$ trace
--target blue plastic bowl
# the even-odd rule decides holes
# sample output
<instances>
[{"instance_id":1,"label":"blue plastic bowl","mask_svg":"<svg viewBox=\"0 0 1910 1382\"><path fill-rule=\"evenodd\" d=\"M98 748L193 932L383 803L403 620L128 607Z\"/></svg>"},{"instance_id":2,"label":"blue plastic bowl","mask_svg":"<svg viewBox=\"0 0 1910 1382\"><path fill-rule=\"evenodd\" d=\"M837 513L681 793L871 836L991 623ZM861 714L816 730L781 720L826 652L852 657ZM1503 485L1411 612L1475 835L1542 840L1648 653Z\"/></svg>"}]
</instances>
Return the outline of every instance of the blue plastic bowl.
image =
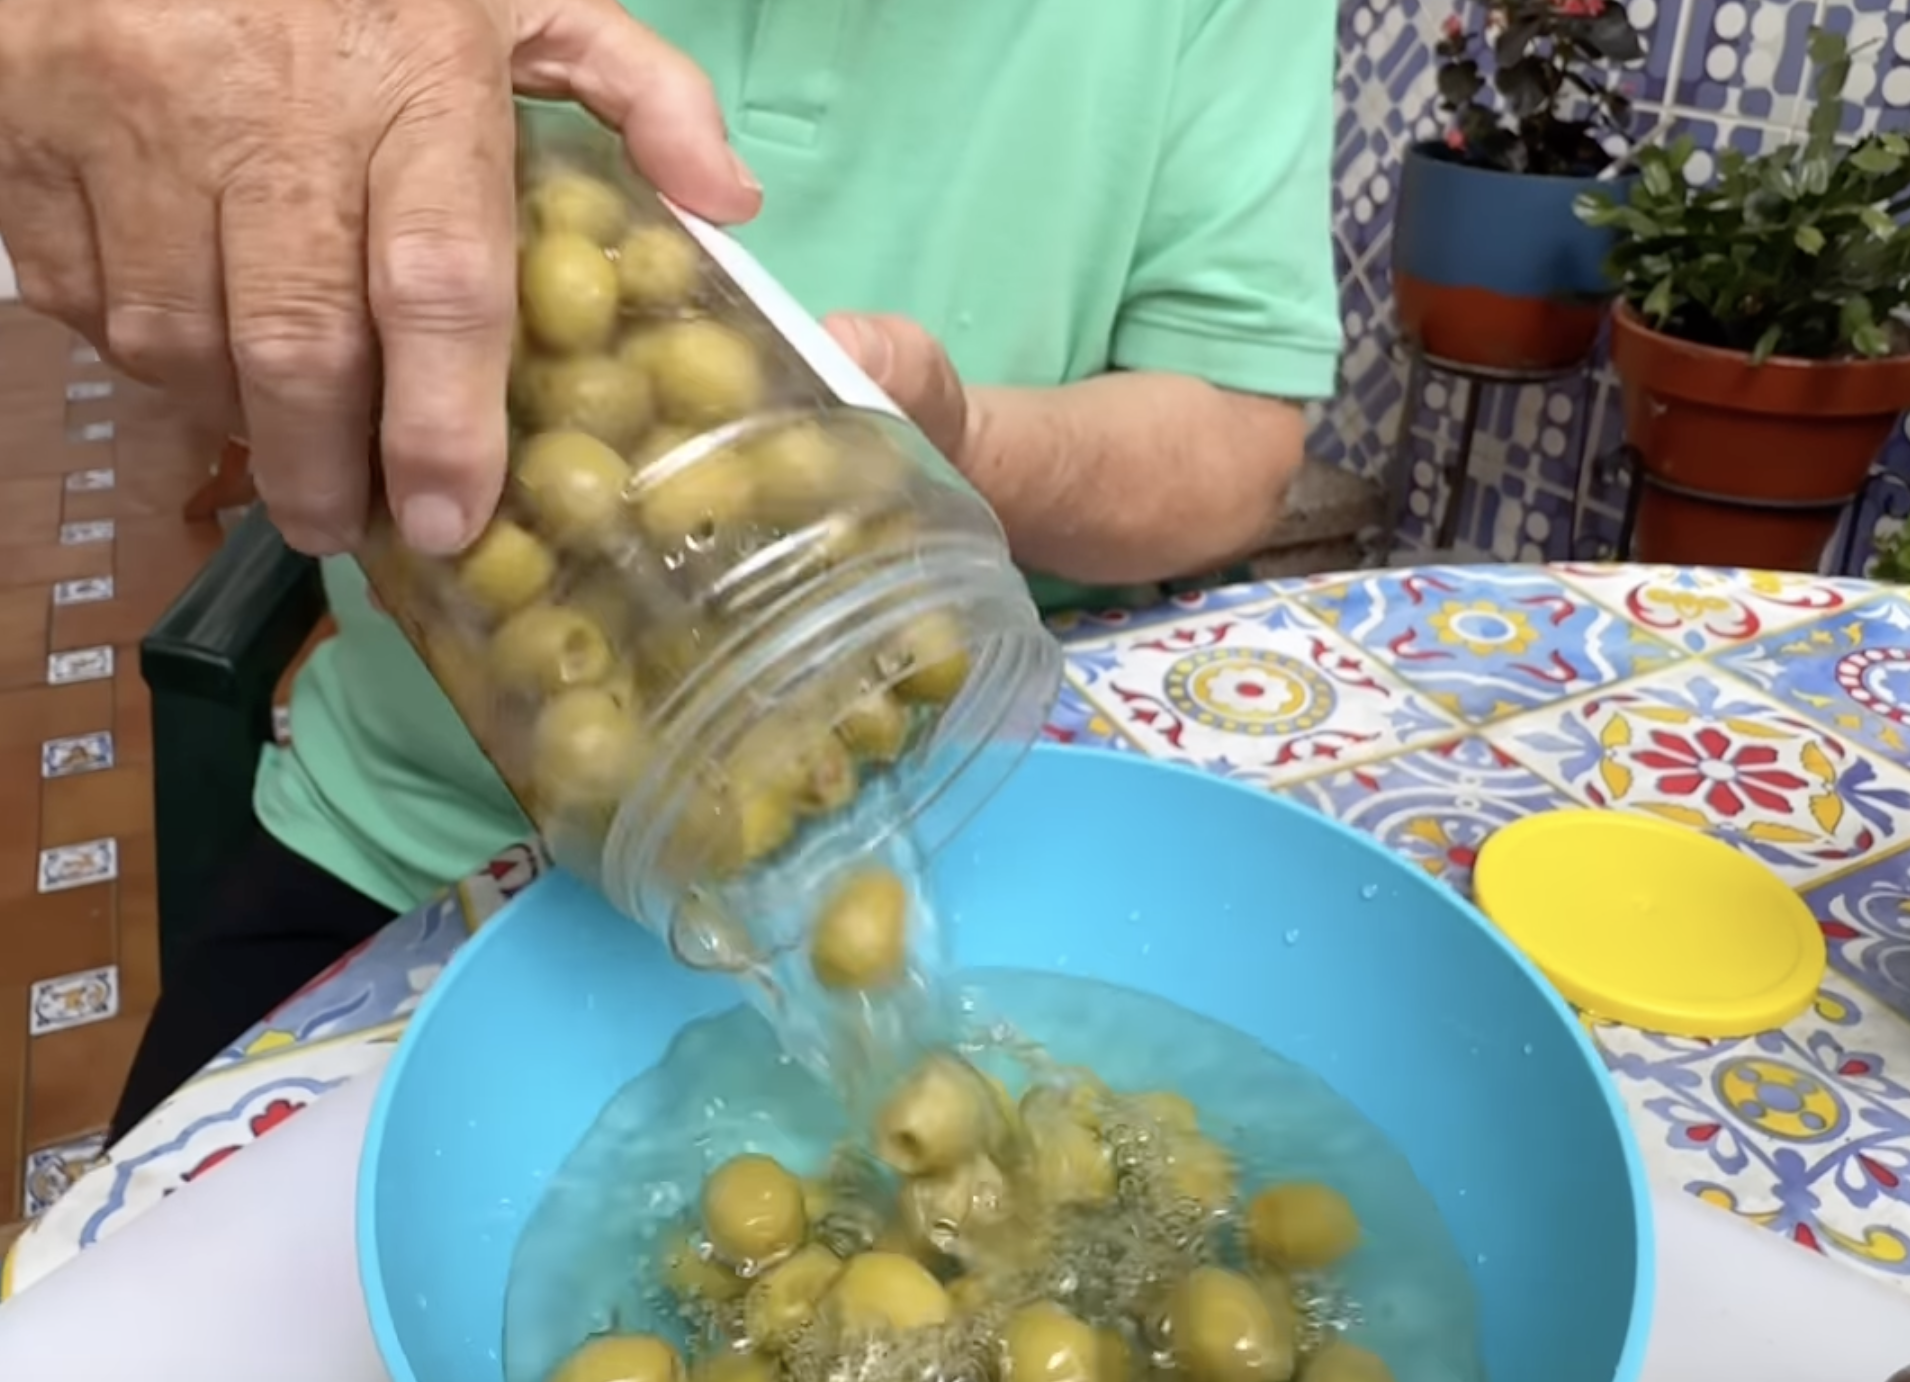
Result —
<instances>
[{"instance_id":1,"label":"blue plastic bowl","mask_svg":"<svg viewBox=\"0 0 1910 1382\"><path fill-rule=\"evenodd\" d=\"M1065 952L1071 972L1154 993L1229 1024L1322 1074L1400 1146L1435 1199L1474 1275L1481 1302L1485 1369L1499 1382L1633 1382L1639 1370L1653 1289L1648 1199L1634 1144L1615 1096L1576 1020L1533 970L1463 900L1359 834L1263 792L1131 755L1042 747L943 855L935 886L945 908L962 916L955 943L962 964L1049 968ZM651 937L561 874L528 889L469 944L421 1007L383 1082L364 1153L358 1195L360 1267L373 1329L394 1382L501 1382L504 1302L512 1250L543 1185L620 1088L659 1058L682 1024L738 1002L729 981L686 974ZM1136 913L1178 921L1146 928L1147 953L1124 919ZM1303 923L1305 943L1287 946L1284 931Z\"/></svg>"}]
</instances>

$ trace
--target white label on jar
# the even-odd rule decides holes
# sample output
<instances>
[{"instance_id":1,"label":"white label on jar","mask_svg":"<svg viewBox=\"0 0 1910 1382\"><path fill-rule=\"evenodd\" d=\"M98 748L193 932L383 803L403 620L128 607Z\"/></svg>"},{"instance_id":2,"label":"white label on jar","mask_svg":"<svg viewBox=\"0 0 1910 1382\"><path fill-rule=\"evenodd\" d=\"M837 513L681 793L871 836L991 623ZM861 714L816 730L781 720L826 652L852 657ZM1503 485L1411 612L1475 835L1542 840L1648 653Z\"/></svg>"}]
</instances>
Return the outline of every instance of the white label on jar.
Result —
<instances>
[{"instance_id":1,"label":"white label on jar","mask_svg":"<svg viewBox=\"0 0 1910 1382\"><path fill-rule=\"evenodd\" d=\"M847 405L904 416L901 410L811 315L729 234L664 199L665 203L706 252L718 264L831 391Z\"/></svg>"}]
</instances>

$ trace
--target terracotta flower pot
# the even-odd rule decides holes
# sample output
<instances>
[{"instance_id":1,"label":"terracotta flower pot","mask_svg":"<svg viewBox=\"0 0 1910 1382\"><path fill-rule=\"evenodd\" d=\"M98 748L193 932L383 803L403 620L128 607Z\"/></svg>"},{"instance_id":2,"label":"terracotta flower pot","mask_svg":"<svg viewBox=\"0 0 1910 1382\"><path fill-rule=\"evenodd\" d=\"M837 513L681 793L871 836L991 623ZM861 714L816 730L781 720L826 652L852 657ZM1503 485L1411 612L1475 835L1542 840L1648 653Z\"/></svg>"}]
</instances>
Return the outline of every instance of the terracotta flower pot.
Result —
<instances>
[{"instance_id":1,"label":"terracotta flower pot","mask_svg":"<svg viewBox=\"0 0 1910 1382\"><path fill-rule=\"evenodd\" d=\"M1779 357L1755 366L1745 353L1698 345L1658 333L1627 305L1614 312L1612 361L1623 382L1627 437L1648 476L1638 502L1631 553L1637 560L1678 564L1746 566L1772 570L1815 570L1845 506L1861 492L1871 467L1910 400L1910 357L1817 361Z\"/></svg>"},{"instance_id":2,"label":"terracotta flower pot","mask_svg":"<svg viewBox=\"0 0 1910 1382\"><path fill-rule=\"evenodd\" d=\"M1425 142L1409 148L1402 167L1400 198L1393 229L1393 289L1401 332L1435 357L1508 371L1562 369L1587 356L1596 340L1613 290L1604 266L1615 235L1583 224L1572 210L1577 195L1596 188L1625 197L1628 181L1509 173L1471 165L1439 143Z\"/></svg>"}]
</instances>

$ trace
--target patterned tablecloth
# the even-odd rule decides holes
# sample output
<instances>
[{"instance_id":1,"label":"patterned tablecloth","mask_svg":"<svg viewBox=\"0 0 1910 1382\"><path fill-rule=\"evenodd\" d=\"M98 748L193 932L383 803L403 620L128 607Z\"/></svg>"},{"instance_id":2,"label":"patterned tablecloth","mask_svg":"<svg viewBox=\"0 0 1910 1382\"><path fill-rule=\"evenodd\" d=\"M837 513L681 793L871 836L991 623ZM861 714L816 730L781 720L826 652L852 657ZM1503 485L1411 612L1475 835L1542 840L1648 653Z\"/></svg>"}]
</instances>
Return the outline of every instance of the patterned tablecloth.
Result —
<instances>
[{"instance_id":1,"label":"patterned tablecloth","mask_svg":"<svg viewBox=\"0 0 1910 1382\"><path fill-rule=\"evenodd\" d=\"M1371 833L1416 865L1464 892L1478 848L1495 828L1524 814L1573 803L1638 810L1706 830L1767 863L1803 894L1827 938L1831 967L1813 1008L1781 1031L1733 1042L1669 1039L1603 1023L1591 1029L1631 1112L1652 1175L1869 1274L1910 1290L1910 769L1910 597L1860 582L1736 572L1576 566L1404 570L1219 589L1146 612L1067 620L1070 672L1049 736L1190 762L1217 774L1260 783ZM439 900L401 919L239 1041L105 1158L90 1166L41 1165L41 1195L58 1200L16 1245L11 1287L27 1285L233 1154L344 1079L382 1064L415 1006L467 934L544 868L533 849L521 846Z\"/></svg>"}]
</instances>

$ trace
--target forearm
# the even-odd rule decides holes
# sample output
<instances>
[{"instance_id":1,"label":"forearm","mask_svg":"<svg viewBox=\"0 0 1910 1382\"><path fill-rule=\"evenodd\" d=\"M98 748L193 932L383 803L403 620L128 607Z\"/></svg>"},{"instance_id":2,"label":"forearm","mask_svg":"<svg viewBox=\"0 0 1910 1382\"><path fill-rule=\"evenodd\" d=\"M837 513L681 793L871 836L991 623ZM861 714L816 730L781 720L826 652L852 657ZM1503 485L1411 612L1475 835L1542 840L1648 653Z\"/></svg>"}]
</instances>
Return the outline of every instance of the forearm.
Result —
<instances>
[{"instance_id":1,"label":"forearm","mask_svg":"<svg viewBox=\"0 0 1910 1382\"><path fill-rule=\"evenodd\" d=\"M1048 575L1095 585L1162 580L1212 571L1262 547L1282 512L1285 493L1302 460L1305 421L1297 404L1223 391L1196 379L1166 374L1120 373L1049 389L972 389L963 469L1000 515L1019 563Z\"/></svg>"}]
</instances>

